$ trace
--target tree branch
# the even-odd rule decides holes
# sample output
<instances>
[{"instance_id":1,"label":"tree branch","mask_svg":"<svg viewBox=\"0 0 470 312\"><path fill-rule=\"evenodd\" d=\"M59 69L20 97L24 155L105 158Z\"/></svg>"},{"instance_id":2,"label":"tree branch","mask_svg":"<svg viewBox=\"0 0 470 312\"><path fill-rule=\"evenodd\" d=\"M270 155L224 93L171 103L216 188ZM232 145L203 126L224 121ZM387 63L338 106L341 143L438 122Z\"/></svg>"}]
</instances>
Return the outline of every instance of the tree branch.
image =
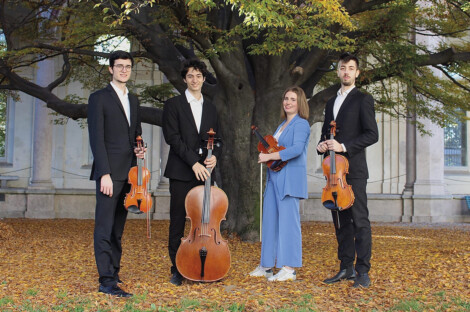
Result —
<instances>
[{"instance_id":1,"label":"tree branch","mask_svg":"<svg viewBox=\"0 0 470 312\"><path fill-rule=\"evenodd\" d=\"M342 3L348 13L352 15L372 10L373 7L388 3L394 1L392 0L374 0L370 1L358 0L346 0Z\"/></svg>"},{"instance_id":2,"label":"tree branch","mask_svg":"<svg viewBox=\"0 0 470 312\"><path fill-rule=\"evenodd\" d=\"M324 117L323 114L326 104L329 99L334 96L341 86L340 83L337 83L317 93L308 101L310 112L309 120L310 124L322 121Z\"/></svg>"},{"instance_id":3,"label":"tree branch","mask_svg":"<svg viewBox=\"0 0 470 312\"><path fill-rule=\"evenodd\" d=\"M169 82L180 92L185 91L186 85L182 80L180 74L181 63L184 61L184 58L172 42L165 33L160 25L151 22L152 20L151 7L145 7L140 10L140 14L132 14L130 20L125 21L123 25L142 45L148 53L150 59L159 66L159 70L164 73Z\"/></svg>"},{"instance_id":4,"label":"tree branch","mask_svg":"<svg viewBox=\"0 0 470 312\"><path fill-rule=\"evenodd\" d=\"M68 54L63 54L64 63L62 67L62 72L61 76L51 83L46 87L49 91L51 91L59 85L64 81L65 81L71 70L71 63L70 65Z\"/></svg>"},{"instance_id":5,"label":"tree branch","mask_svg":"<svg viewBox=\"0 0 470 312\"><path fill-rule=\"evenodd\" d=\"M470 52L456 52L454 48L449 48L440 52L422 56L421 59L413 64L416 67L431 66L435 66L441 64L447 64L458 61L470 61ZM385 65L379 68L363 72L360 77L363 77L360 81L360 85L366 85L389 78L396 76L400 76L401 74L396 64L392 64L394 69L391 69L392 65ZM402 61L405 62L406 58Z\"/></svg>"},{"instance_id":6,"label":"tree branch","mask_svg":"<svg viewBox=\"0 0 470 312\"><path fill-rule=\"evenodd\" d=\"M470 92L470 88L469 88L465 86L460 83L455 79L443 68L441 66L433 65L433 67L439 70L449 79L456 85L464 90L468 92Z\"/></svg>"}]
</instances>

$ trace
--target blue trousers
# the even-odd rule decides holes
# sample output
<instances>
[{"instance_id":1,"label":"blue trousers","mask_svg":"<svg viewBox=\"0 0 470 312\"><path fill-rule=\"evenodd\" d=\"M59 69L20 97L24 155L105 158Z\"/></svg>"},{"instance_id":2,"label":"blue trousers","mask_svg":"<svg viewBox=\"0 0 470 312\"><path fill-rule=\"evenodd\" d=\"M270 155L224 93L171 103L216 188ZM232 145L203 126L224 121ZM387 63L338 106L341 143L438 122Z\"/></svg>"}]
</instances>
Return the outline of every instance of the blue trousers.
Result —
<instances>
[{"instance_id":1,"label":"blue trousers","mask_svg":"<svg viewBox=\"0 0 470 312\"><path fill-rule=\"evenodd\" d=\"M299 198L288 196L282 197L279 192L276 181L278 173L270 173L270 177L266 185L266 190L264 195L262 229L262 235L261 258L260 265L264 267L275 267L280 268L283 266L298 267L302 267L302 242L299 207Z\"/></svg>"}]
</instances>

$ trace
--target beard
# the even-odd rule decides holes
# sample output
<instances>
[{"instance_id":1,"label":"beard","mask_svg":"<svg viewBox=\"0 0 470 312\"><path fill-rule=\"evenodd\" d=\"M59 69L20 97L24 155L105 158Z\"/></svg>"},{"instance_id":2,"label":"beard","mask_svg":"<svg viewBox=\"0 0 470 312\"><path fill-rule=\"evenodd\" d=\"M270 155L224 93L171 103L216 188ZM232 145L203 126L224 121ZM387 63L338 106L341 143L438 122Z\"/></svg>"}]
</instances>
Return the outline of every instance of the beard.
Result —
<instances>
[{"instance_id":1,"label":"beard","mask_svg":"<svg viewBox=\"0 0 470 312\"><path fill-rule=\"evenodd\" d=\"M348 80L343 79L342 81L342 85L346 86L350 86L353 85L355 80L354 79Z\"/></svg>"}]
</instances>

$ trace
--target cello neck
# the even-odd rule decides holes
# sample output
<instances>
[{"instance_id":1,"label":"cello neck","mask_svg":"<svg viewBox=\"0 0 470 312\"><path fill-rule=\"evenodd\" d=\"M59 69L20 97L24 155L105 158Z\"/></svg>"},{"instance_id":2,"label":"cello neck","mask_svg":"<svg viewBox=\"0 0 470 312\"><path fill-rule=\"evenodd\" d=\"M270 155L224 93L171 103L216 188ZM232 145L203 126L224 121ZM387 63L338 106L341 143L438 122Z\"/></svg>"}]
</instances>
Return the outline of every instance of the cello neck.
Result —
<instances>
[{"instance_id":1,"label":"cello neck","mask_svg":"<svg viewBox=\"0 0 470 312\"><path fill-rule=\"evenodd\" d=\"M203 206L201 223L204 224L208 224L210 220L210 208L211 186L211 178L212 168L208 168L209 173L209 177L205 180L204 191ZM212 128L208 131L209 137L207 147L208 153L206 159L212 158L212 154L214 142L214 137L215 133Z\"/></svg>"},{"instance_id":2,"label":"cello neck","mask_svg":"<svg viewBox=\"0 0 470 312\"><path fill-rule=\"evenodd\" d=\"M209 223L210 219L210 206L211 186L211 174L212 170L213 169L209 168L209 177L205 180L204 191L203 205L202 220L202 224L206 224ZM208 152L207 158L209 158L212 156L212 152L211 148Z\"/></svg>"}]
</instances>

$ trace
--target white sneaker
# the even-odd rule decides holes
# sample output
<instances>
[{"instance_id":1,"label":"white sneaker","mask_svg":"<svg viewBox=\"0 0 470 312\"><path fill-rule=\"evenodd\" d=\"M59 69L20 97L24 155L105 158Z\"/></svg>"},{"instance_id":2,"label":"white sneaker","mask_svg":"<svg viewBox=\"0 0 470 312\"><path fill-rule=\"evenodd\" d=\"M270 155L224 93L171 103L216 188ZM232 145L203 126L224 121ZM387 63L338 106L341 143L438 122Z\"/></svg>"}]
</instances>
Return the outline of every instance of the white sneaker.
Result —
<instances>
[{"instance_id":1,"label":"white sneaker","mask_svg":"<svg viewBox=\"0 0 470 312\"><path fill-rule=\"evenodd\" d=\"M249 273L249 276L258 277L265 277L269 278L273 276L273 273L272 268L264 268L260 266L259 265L256 269Z\"/></svg>"},{"instance_id":2,"label":"white sneaker","mask_svg":"<svg viewBox=\"0 0 470 312\"><path fill-rule=\"evenodd\" d=\"M278 273L268 279L268 281L286 281L290 280L292 281L296 280L296 271L294 270L293 272L289 272L283 267Z\"/></svg>"}]
</instances>

